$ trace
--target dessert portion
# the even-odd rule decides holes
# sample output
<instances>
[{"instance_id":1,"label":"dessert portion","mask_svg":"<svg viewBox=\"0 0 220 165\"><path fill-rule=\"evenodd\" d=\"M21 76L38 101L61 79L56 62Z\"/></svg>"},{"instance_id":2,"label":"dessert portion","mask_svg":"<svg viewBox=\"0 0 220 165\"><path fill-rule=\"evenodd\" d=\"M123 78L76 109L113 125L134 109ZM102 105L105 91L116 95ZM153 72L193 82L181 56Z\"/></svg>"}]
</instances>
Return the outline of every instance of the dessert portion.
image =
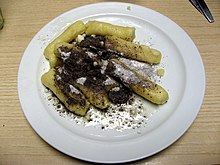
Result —
<instances>
[{"instance_id":1,"label":"dessert portion","mask_svg":"<svg viewBox=\"0 0 220 165\"><path fill-rule=\"evenodd\" d=\"M140 61L145 62L152 64L156 64L160 63L162 54L158 51L159 50L153 49L145 45L142 45L127 41L124 40L115 36L106 36L105 39L106 37L105 47L108 49L118 52L120 52L124 57L129 58Z\"/></svg>"},{"instance_id":2,"label":"dessert portion","mask_svg":"<svg viewBox=\"0 0 220 165\"><path fill-rule=\"evenodd\" d=\"M111 59L107 67L107 74L118 79L126 86L130 89L137 94L141 96L147 100L151 101L151 102L159 105L160 104L164 104L168 99L168 94L162 87L148 79L142 76L128 67L128 66L121 62L117 59Z\"/></svg>"},{"instance_id":3,"label":"dessert portion","mask_svg":"<svg viewBox=\"0 0 220 165\"><path fill-rule=\"evenodd\" d=\"M62 69L58 67L59 68L53 69L51 69L41 77L41 80L44 85L52 91L65 106L66 108L72 112L73 112L78 115L85 115L87 111L89 108L90 104L82 93L76 88L72 85L68 83L66 83L62 80L61 79L60 75L62 71Z\"/></svg>"},{"instance_id":4,"label":"dessert portion","mask_svg":"<svg viewBox=\"0 0 220 165\"><path fill-rule=\"evenodd\" d=\"M119 26L97 21L89 21L86 25L81 21L77 21L65 30L62 34L49 44L44 53L45 57L49 60L51 69L41 77L42 83L51 90L66 107L69 110L80 116L84 116L88 110L90 106L92 106L105 112L111 104L126 104L134 93L135 93L155 104L164 104L169 98L168 93L162 87L133 70L125 63L121 59L126 58L131 62L135 60L151 64L158 64L161 59L161 54L159 51L144 45L140 45L132 42L135 37L134 28Z\"/></svg>"}]
</instances>

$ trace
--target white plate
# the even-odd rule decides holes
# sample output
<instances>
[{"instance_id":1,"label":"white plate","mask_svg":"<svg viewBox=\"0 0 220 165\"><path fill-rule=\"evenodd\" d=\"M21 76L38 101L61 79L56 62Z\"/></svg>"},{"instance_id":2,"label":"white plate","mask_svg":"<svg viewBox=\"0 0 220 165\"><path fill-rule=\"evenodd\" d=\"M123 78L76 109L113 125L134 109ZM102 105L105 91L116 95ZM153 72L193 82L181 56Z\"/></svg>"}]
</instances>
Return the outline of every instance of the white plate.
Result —
<instances>
[{"instance_id":1,"label":"white plate","mask_svg":"<svg viewBox=\"0 0 220 165\"><path fill-rule=\"evenodd\" d=\"M136 160L150 156L164 149L176 141L190 126L196 117L203 100L205 88L205 76L203 64L199 53L196 47L188 35L176 24L168 18L155 11L134 4L109 2L93 4L77 8L67 12L57 17L41 29L32 40L25 51L20 66L18 76L18 89L20 101L25 115L27 119L35 131L49 144L65 154L84 160L94 162L111 163L126 162ZM48 69L48 63L43 56L43 51L47 44L65 29L69 24L79 19L84 21L93 20L98 20L120 25L133 26L136 28L136 40L144 43L151 44L151 46L160 50L163 54L162 65L165 69L166 73L162 80L162 85L168 90L170 97L169 102L164 105L157 107L157 112L150 117L150 122L143 128L139 129L121 131L111 130L101 130L91 127L84 127L77 124L70 120L59 116L52 106L48 106L48 101L43 97L44 89L40 81L40 76Z\"/></svg>"}]
</instances>

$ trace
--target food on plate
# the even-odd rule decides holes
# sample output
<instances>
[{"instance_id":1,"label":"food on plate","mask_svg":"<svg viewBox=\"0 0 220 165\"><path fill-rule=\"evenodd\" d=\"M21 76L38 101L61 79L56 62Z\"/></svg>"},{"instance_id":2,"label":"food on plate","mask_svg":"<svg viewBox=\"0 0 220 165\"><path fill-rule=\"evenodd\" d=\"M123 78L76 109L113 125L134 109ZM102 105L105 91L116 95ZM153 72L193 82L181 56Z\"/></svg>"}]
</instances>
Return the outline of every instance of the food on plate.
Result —
<instances>
[{"instance_id":1,"label":"food on plate","mask_svg":"<svg viewBox=\"0 0 220 165\"><path fill-rule=\"evenodd\" d=\"M64 82L61 79L60 75L59 75L61 71L58 69L50 69L49 71L42 75L41 80L44 85L52 91L67 108L72 112L73 112L78 115L84 116L86 113L90 105L91 104L87 101L82 93L72 85Z\"/></svg>"},{"instance_id":2,"label":"food on plate","mask_svg":"<svg viewBox=\"0 0 220 165\"><path fill-rule=\"evenodd\" d=\"M138 73L129 67L129 65L122 62L119 58L125 58L134 60L143 62L151 65L160 63L162 54L160 52L145 45L142 45L132 42L135 36L135 28L131 27L125 27L98 21L90 21L85 24L81 21L77 21L70 26L59 36L47 46L44 52L45 57L49 60L51 69L42 76L41 80L44 85L50 89L69 110L79 115L84 116L90 107L92 106L105 111L112 104L124 104L129 101L129 100L134 93L153 103L158 105L166 103L169 97L165 89L159 85Z\"/></svg>"},{"instance_id":3,"label":"food on plate","mask_svg":"<svg viewBox=\"0 0 220 165\"><path fill-rule=\"evenodd\" d=\"M160 63L162 54L157 50L151 48L145 45L142 45L127 41L124 40L115 36L106 36L105 48L110 49L119 52L124 56L130 58L140 61L146 62L152 64L156 64Z\"/></svg>"},{"instance_id":4,"label":"food on plate","mask_svg":"<svg viewBox=\"0 0 220 165\"><path fill-rule=\"evenodd\" d=\"M139 95L155 104L163 104L169 99L168 94L165 89L164 89L160 86L157 84L146 78L145 78L136 72L130 69L128 66L116 59L111 59L107 67L107 71L106 71L110 76L118 78L124 85L129 87L129 89L130 89Z\"/></svg>"},{"instance_id":5,"label":"food on plate","mask_svg":"<svg viewBox=\"0 0 220 165\"><path fill-rule=\"evenodd\" d=\"M85 96L92 105L100 109L106 109L110 104L109 98L111 100L113 92L113 88L117 87L121 89L121 85L114 80L110 77L104 74L104 63L98 55L92 51L79 47L75 46L71 46L71 44L60 44L61 45L57 50L56 54L58 58L60 58L63 64L62 68L63 70L61 78L66 82L71 84L75 87L79 89ZM110 97L108 97L108 93L109 95Z\"/></svg>"},{"instance_id":6,"label":"food on plate","mask_svg":"<svg viewBox=\"0 0 220 165\"><path fill-rule=\"evenodd\" d=\"M59 63L59 59L55 56L54 51L54 45L61 42L69 42L76 38L78 35L84 33L85 29L86 28L84 23L80 20L78 21L77 21L71 25L60 35L55 39L45 48L44 53L45 58L48 59L49 62L51 67L52 68L58 65Z\"/></svg>"},{"instance_id":7,"label":"food on plate","mask_svg":"<svg viewBox=\"0 0 220 165\"><path fill-rule=\"evenodd\" d=\"M110 102L107 96L105 89L99 84L98 85L99 80L103 79L104 77L99 69L101 64L99 57L94 55L90 52L79 47L73 46L71 47L69 43L69 47L65 46L62 46L57 49L58 52L56 54L58 58L60 58L63 63L63 72L61 78L63 78L66 82L71 83L71 84L82 92L91 104L98 108L103 109L107 108L109 106Z\"/></svg>"},{"instance_id":8,"label":"food on plate","mask_svg":"<svg viewBox=\"0 0 220 165\"><path fill-rule=\"evenodd\" d=\"M116 36L122 39L129 41L133 41L133 40L135 37L135 28L133 27L127 27L115 25L109 23L97 21L90 21L85 25L87 26L86 31L86 35L94 35L111 36Z\"/></svg>"}]
</instances>

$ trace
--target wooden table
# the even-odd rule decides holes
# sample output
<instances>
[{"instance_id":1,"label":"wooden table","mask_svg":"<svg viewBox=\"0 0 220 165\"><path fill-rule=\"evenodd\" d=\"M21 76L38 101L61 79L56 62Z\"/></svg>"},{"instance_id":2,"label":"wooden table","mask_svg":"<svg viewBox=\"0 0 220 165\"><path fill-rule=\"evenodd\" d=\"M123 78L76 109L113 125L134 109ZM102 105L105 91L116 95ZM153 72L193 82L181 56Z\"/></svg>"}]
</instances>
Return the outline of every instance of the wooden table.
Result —
<instances>
[{"instance_id":1,"label":"wooden table","mask_svg":"<svg viewBox=\"0 0 220 165\"><path fill-rule=\"evenodd\" d=\"M17 76L19 64L24 51L34 35L46 24L52 19L67 11L80 6L96 2L101 2L101 0L91 1L93 0L79 1L56 1L48 0L44 1L28 0L1 0L0 4L5 20L5 26L0 32L0 131L0 164L8 165L17 164L25 165L34 164L51 164L55 165L80 164L87 164L87 163L65 155L50 146L40 138L30 126L25 117L20 106L17 89ZM147 7L157 11L167 16L181 26L191 37L200 51L205 66L206 78L206 92L202 106L197 118L191 127L180 139L167 149L151 157L135 162L137 164L147 164L151 165L168 164L220 164L220 65L220 0L206 0L212 12L216 22L210 25L201 14L186 0L137 0L133 1L126 1Z\"/></svg>"}]
</instances>

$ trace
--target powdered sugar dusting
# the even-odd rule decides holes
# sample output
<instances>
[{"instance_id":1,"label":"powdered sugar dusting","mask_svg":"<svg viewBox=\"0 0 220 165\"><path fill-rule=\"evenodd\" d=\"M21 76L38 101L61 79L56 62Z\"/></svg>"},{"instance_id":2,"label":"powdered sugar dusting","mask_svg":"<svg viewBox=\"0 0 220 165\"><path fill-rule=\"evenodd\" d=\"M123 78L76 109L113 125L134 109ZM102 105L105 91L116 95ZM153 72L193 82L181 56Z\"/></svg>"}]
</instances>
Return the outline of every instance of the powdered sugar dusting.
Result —
<instances>
[{"instance_id":1,"label":"powdered sugar dusting","mask_svg":"<svg viewBox=\"0 0 220 165\"><path fill-rule=\"evenodd\" d=\"M82 77L80 78L79 78L75 81L79 84L84 85L85 80L86 82L86 77Z\"/></svg>"},{"instance_id":2,"label":"powdered sugar dusting","mask_svg":"<svg viewBox=\"0 0 220 165\"><path fill-rule=\"evenodd\" d=\"M58 48L58 50L62 59L65 61L66 60L70 57L71 53L72 52L65 52L60 50L60 48Z\"/></svg>"},{"instance_id":3,"label":"powdered sugar dusting","mask_svg":"<svg viewBox=\"0 0 220 165\"><path fill-rule=\"evenodd\" d=\"M104 84L105 86L110 85L117 84L117 82L111 78L107 76L107 78L104 82Z\"/></svg>"},{"instance_id":4,"label":"powdered sugar dusting","mask_svg":"<svg viewBox=\"0 0 220 165\"><path fill-rule=\"evenodd\" d=\"M106 60L102 60L102 64L101 73L104 74L108 64L108 61Z\"/></svg>"},{"instance_id":5,"label":"powdered sugar dusting","mask_svg":"<svg viewBox=\"0 0 220 165\"><path fill-rule=\"evenodd\" d=\"M74 86L70 84L69 86L71 91L71 93L80 94L80 91L74 87Z\"/></svg>"},{"instance_id":6,"label":"powdered sugar dusting","mask_svg":"<svg viewBox=\"0 0 220 165\"><path fill-rule=\"evenodd\" d=\"M82 125L86 127L90 127L91 126L97 129L105 130L112 129L119 131L127 130L132 129L136 129L145 127L149 119L149 118L152 114L148 112L148 111L143 105L142 99L138 96L134 94L133 95L129 101L125 104L111 104L109 108L105 111L101 111L96 108L92 106L90 108L87 113L84 117L81 117L67 110L60 102L57 98L53 96L51 91L49 90L45 90L47 99L49 100L51 104L55 107L57 112L60 116L73 121L77 124Z\"/></svg>"},{"instance_id":7,"label":"powdered sugar dusting","mask_svg":"<svg viewBox=\"0 0 220 165\"><path fill-rule=\"evenodd\" d=\"M97 57L97 54L94 53L90 51L86 51L86 54L91 58Z\"/></svg>"},{"instance_id":8,"label":"powdered sugar dusting","mask_svg":"<svg viewBox=\"0 0 220 165\"><path fill-rule=\"evenodd\" d=\"M124 63L128 66L129 66L129 68L138 73L142 76L146 78L152 79L156 76L155 71L155 67L152 65L147 63L141 62L134 60L123 58L119 58L119 62L120 61Z\"/></svg>"},{"instance_id":9,"label":"powdered sugar dusting","mask_svg":"<svg viewBox=\"0 0 220 165\"><path fill-rule=\"evenodd\" d=\"M127 69L126 69L121 65L114 62L113 63L115 67L114 74L121 78L123 82L127 83L128 84L136 84L142 81L131 71Z\"/></svg>"},{"instance_id":10,"label":"powdered sugar dusting","mask_svg":"<svg viewBox=\"0 0 220 165\"><path fill-rule=\"evenodd\" d=\"M120 87L115 87L110 90L112 91L116 91L116 92L120 90Z\"/></svg>"}]
</instances>

